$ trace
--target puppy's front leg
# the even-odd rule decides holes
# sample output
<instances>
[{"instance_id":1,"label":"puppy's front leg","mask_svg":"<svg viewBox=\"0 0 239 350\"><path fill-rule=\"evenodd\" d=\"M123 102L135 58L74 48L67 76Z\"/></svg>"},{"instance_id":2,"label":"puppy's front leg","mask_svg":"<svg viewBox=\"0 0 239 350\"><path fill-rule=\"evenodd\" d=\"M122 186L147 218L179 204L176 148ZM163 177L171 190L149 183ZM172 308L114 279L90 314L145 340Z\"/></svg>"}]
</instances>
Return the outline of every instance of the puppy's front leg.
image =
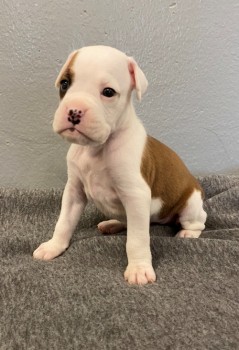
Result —
<instances>
[{"instance_id":1,"label":"puppy's front leg","mask_svg":"<svg viewBox=\"0 0 239 350\"><path fill-rule=\"evenodd\" d=\"M50 260L58 256L64 252L68 247L72 236L81 215L85 207L87 201L82 186L73 182L68 180L63 194L61 211L60 216L56 225L54 233L52 238L48 241L41 244L33 253L33 257L37 259Z\"/></svg>"},{"instance_id":2,"label":"puppy's front leg","mask_svg":"<svg viewBox=\"0 0 239 350\"><path fill-rule=\"evenodd\" d=\"M136 186L134 191L129 191L123 195L121 199L125 208L127 217L127 241L126 248L128 260L128 265L124 275L126 280L131 284L146 284L150 282L153 282L157 279L152 265L152 258L150 248L150 236L149 232L150 222L150 214L151 192L147 185L141 182L138 186Z\"/></svg>"}]
</instances>

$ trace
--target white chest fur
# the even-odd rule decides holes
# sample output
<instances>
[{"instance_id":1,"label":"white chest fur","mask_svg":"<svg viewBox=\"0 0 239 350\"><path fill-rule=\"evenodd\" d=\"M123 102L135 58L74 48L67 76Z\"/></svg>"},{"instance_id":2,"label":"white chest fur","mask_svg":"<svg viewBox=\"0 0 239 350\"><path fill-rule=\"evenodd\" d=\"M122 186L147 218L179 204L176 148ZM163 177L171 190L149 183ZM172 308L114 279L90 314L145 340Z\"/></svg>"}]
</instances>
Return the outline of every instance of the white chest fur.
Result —
<instances>
[{"instance_id":1,"label":"white chest fur","mask_svg":"<svg viewBox=\"0 0 239 350\"><path fill-rule=\"evenodd\" d=\"M72 178L72 180L82 185L86 196L89 201L93 201L98 209L107 216L123 220L125 220L125 211L118 196L112 179L110 175L110 168L106 165L104 149L99 150L95 148L72 145L67 156L68 166L68 176Z\"/></svg>"}]
</instances>

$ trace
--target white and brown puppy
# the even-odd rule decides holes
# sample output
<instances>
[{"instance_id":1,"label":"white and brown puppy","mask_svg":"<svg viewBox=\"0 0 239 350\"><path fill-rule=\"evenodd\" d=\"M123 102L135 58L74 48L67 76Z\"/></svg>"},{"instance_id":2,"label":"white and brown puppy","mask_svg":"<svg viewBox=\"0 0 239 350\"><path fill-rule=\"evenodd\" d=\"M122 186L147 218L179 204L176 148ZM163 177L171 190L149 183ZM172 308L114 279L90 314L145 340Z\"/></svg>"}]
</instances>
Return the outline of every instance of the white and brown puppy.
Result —
<instances>
[{"instance_id":1,"label":"white and brown puppy","mask_svg":"<svg viewBox=\"0 0 239 350\"><path fill-rule=\"evenodd\" d=\"M38 247L33 254L36 259L50 260L62 254L68 247L73 233L88 200L92 200L99 209L112 220L101 222L97 227L104 233L115 233L127 228L127 243L126 247L128 263L124 276L129 283L142 284L155 281L156 277L152 264L149 229L151 222L167 223L177 218L183 229L176 236L197 238L205 227L206 214L203 209L202 192L200 186L177 155L166 146L148 135L137 117L132 103L131 94L135 88L139 101L147 88L148 83L144 74L134 59L111 47L99 46L82 48L70 54L56 81L56 86L59 87L61 100L55 114L53 126L55 132L72 143L67 156L68 179L63 195L61 212L52 238Z\"/></svg>"}]
</instances>

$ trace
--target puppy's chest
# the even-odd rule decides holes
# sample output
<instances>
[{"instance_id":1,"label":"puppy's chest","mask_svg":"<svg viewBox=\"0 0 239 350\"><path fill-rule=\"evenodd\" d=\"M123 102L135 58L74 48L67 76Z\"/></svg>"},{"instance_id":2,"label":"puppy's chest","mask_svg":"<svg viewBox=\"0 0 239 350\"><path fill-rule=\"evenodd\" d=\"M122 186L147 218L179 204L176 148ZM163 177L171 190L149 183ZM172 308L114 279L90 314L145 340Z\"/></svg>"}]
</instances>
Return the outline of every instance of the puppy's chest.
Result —
<instances>
[{"instance_id":1,"label":"puppy's chest","mask_svg":"<svg viewBox=\"0 0 239 350\"><path fill-rule=\"evenodd\" d=\"M109 170L106 165L104 161L103 157L91 157L83 154L77 161L73 161L74 170L76 174L80 179L84 187L84 190L88 200L93 201L100 211L107 215L121 216L123 212L123 208L120 200L115 189L114 184L109 173Z\"/></svg>"}]
</instances>

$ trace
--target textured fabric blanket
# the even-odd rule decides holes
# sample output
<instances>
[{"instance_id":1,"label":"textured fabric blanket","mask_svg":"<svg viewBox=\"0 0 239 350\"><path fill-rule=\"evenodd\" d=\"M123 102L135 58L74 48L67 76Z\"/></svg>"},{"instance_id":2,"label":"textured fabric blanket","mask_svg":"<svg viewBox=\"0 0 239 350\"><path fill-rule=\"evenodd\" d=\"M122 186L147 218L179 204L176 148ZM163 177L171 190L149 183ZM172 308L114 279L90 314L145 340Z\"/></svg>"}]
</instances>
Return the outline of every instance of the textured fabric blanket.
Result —
<instances>
[{"instance_id":1,"label":"textured fabric blanket","mask_svg":"<svg viewBox=\"0 0 239 350\"><path fill-rule=\"evenodd\" d=\"M208 214L207 229L199 239L186 239L174 238L175 227L155 225L151 227L151 241L154 265L157 275L156 283L145 286L129 286L123 279L123 273L127 263L125 250L126 232L118 235L101 235L95 225L103 218L93 206L89 206L76 231L69 249L61 256L50 262L35 261L32 257L32 252L41 242L50 238L60 211L62 190L45 191L35 190L0 189L1 232L0 239L0 350L23 349L55 349L59 350L78 349L140 350L181 349L239 349L239 275L238 271L239 251L239 176L207 176L199 179L206 193L205 208Z\"/></svg>"}]
</instances>

